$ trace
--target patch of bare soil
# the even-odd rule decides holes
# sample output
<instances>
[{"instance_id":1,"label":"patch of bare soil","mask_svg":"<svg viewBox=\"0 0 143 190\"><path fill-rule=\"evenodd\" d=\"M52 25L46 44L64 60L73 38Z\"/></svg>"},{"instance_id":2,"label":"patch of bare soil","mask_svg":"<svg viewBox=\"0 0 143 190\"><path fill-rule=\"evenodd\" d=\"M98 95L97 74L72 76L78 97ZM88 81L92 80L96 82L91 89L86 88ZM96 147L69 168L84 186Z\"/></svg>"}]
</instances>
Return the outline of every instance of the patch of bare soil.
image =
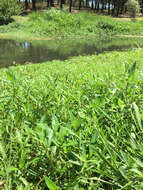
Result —
<instances>
[{"instance_id":1,"label":"patch of bare soil","mask_svg":"<svg viewBox=\"0 0 143 190\"><path fill-rule=\"evenodd\" d=\"M2 181L0 181L0 190L4 190L4 182Z\"/></svg>"}]
</instances>

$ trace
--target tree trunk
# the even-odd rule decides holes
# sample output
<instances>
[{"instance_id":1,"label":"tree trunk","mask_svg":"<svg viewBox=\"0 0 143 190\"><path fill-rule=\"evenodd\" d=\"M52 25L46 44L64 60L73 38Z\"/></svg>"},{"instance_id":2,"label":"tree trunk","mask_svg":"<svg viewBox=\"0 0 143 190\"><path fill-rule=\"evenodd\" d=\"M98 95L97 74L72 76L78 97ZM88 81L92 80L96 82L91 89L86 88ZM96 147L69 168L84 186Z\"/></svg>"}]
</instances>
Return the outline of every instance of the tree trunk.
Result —
<instances>
[{"instance_id":1,"label":"tree trunk","mask_svg":"<svg viewBox=\"0 0 143 190\"><path fill-rule=\"evenodd\" d=\"M97 0L95 0L94 12L96 10L97 4Z\"/></svg>"},{"instance_id":2,"label":"tree trunk","mask_svg":"<svg viewBox=\"0 0 143 190\"><path fill-rule=\"evenodd\" d=\"M47 6L49 9L50 5L50 0L47 0Z\"/></svg>"},{"instance_id":3,"label":"tree trunk","mask_svg":"<svg viewBox=\"0 0 143 190\"><path fill-rule=\"evenodd\" d=\"M104 0L102 0L102 6L101 11L103 14L104 10Z\"/></svg>"},{"instance_id":4,"label":"tree trunk","mask_svg":"<svg viewBox=\"0 0 143 190\"><path fill-rule=\"evenodd\" d=\"M61 11L63 7L63 3L62 0L60 0L60 7Z\"/></svg>"},{"instance_id":5,"label":"tree trunk","mask_svg":"<svg viewBox=\"0 0 143 190\"><path fill-rule=\"evenodd\" d=\"M29 7L28 0L25 0L25 9L26 11Z\"/></svg>"},{"instance_id":6,"label":"tree trunk","mask_svg":"<svg viewBox=\"0 0 143 190\"><path fill-rule=\"evenodd\" d=\"M86 0L86 8L88 8L88 0ZM80 0L79 0L80 2L82 1Z\"/></svg>"},{"instance_id":7,"label":"tree trunk","mask_svg":"<svg viewBox=\"0 0 143 190\"><path fill-rule=\"evenodd\" d=\"M113 10L112 8L112 15L115 15L116 6L116 2L115 1L117 0L115 0L112 2L112 6L114 6Z\"/></svg>"},{"instance_id":8,"label":"tree trunk","mask_svg":"<svg viewBox=\"0 0 143 190\"><path fill-rule=\"evenodd\" d=\"M50 6L53 7L54 7L54 1L52 0L50 0Z\"/></svg>"},{"instance_id":9,"label":"tree trunk","mask_svg":"<svg viewBox=\"0 0 143 190\"><path fill-rule=\"evenodd\" d=\"M81 0L79 0L79 11L81 8Z\"/></svg>"},{"instance_id":10,"label":"tree trunk","mask_svg":"<svg viewBox=\"0 0 143 190\"><path fill-rule=\"evenodd\" d=\"M69 5L69 11L71 14L72 10L72 0L70 0Z\"/></svg>"},{"instance_id":11,"label":"tree trunk","mask_svg":"<svg viewBox=\"0 0 143 190\"><path fill-rule=\"evenodd\" d=\"M94 5L93 0L92 0L91 7L92 10L94 7Z\"/></svg>"},{"instance_id":12,"label":"tree trunk","mask_svg":"<svg viewBox=\"0 0 143 190\"><path fill-rule=\"evenodd\" d=\"M107 0L106 0L104 4L104 10L108 9L106 8L107 2Z\"/></svg>"},{"instance_id":13,"label":"tree trunk","mask_svg":"<svg viewBox=\"0 0 143 190\"><path fill-rule=\"evenodd\" d=\"M120 0L118 0L117 3L117 7L116 16L118 17L120 9Z\"/></svg>"},{"instance_id":14,"label":"tree trunk","mask_svg":"<svg viewBox=\"0 0 143 190\"><path fill-rule=\"evenodd\" d=\"M111 0L108 0L108 15L110 15L110 10Z\"/></svg>"},{"instance_id":15,"label":"tree trunk","mask_svg":"<svg viewBox=\"0 0 143 190\"><path fill-rule=\"evenodd\" d=\"M99 12L99 0L98 0L97 5L97 12Z\"/></svg>"},{"instance_id":16,"label":"tree trunk","mask_svg":"<svg viewBox=\"0 0 143 190\"><path fill-rule=\"evenodd\" d=\"M35 10L36 10L36 0L32 0L32 9Z\"/></svg>"},{"instance_id":17,"label":"tree trunk","mask_svg":"<svg viewBox=\"0 0 143 190\"><path fill-rule=\"evenodd\" d=\"M122 1L121 3L120 10L120 14L122 14L124 9L125 1Z\"/></svg>"},{"instance_id":18,"label":"tree trunk","mask_svg":"<svg viewBox=\"0 0 143 190\"><path fill-rule=\"evenodd\" d=\"M141 8L141 13L143 13L143 0L141 0L140 6Z\"/></svg>"}]
</instances>

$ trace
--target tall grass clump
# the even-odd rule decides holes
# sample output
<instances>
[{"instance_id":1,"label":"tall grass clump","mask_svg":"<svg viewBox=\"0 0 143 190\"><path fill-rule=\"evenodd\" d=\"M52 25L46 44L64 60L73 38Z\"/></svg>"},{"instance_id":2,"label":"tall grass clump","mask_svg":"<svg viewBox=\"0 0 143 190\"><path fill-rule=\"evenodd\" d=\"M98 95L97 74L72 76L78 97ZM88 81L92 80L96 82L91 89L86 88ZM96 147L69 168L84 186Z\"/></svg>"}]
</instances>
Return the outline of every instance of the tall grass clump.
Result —
<instances>
[{"instance_id":1,"label":"tall grass clump","mask_svg":"<svg viewBox=\"0 0 143 190\"><path fill-rule=\"evenodd\" d=\"M49 11L41 13L35 12L29 15L29 18L32 24L31 27L31 32L35 32L40 34L51 35L58 35L60 34L62 36L76 33L76 31L80 31L82 26L83 20L80 16L77 16L73 14L68 13L63 11L53 9L49 10Z\"/></svg>"},{"instance_id":2,"label":"tall grass clump","mask_svg":"<svg viewBox=\"0 0 143 190\"><path fill-rule=\"evenodd\" d=\"M143 161L142 157L143 153L143 90L142 86L143 82L143 58L140 50L120 53L114 52L96 56L82 57L73 58L64 62L56 61L35 65L31 65L12 67L0 71L0 80L1 82L0 91L0 183L2 188L14 190L57 189L112 189L141 190L143 187L142 178L143 180Z\"/></svg>"},{"instance_id":3,"label":"tall grass clump","mask_svg":"<svg viewBox=\"0 0 143 190\"><path fill-rule=\"evenodd\" d=\"M17 0L13 1L9 0L1 0L0 3L0 25L10 21L11 19L12 21L12 16L15 15L19 15L21 13L22 9L20 6L18 1Z\"/></svg>"}]
</instances>

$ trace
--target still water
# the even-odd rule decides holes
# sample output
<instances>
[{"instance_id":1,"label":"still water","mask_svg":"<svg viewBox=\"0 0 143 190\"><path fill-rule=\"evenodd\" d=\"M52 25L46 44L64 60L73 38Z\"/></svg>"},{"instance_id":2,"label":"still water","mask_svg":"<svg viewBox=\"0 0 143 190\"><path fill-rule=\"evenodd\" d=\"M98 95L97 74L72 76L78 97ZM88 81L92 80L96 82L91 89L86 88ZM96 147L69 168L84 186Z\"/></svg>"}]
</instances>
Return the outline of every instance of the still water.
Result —
<instances>
[{"instance_id":1,"label":"still water","mask_svg":"<svg viewBox=\"0 0 143 190\"><path fill-rule=\"evenodd\" d=\"M60 60L64 60L68 58L73 56L84 55L89 55L103 53L106 51L120 50L121 51L139 47L143 47L143 42L139 39L117 39L111 38L113 39L84 39L80 40L78 39L58 40L28 41L19 41L0 39L0 67L7 67L11 65L21 64L34 63L40 63L44 61L49 61L57 59Z\"/></svg>"}]
</instances>

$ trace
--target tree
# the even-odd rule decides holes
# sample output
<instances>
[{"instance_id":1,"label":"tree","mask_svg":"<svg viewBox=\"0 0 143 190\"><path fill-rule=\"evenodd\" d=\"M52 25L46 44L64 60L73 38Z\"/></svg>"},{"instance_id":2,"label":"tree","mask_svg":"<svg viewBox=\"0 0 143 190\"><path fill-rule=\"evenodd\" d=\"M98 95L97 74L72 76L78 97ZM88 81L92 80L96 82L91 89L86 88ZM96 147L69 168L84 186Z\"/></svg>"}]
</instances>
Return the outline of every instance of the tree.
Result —
<instances>
[{"instance_id":1,"label":"tree","mask_svg":"<svg viewBox=\"0 0 143 190\"><path fill-rule=\"evenodd\" d=\"M139 0L140 8L141 13L143 13L143 0Z\"/></svg>"},{"instance_id":2,"label":"tree","mask_svg":"<svg viewBox=\"0 0 143 190\"><path fill-rule=\"evenodd\" d=\"M63 0L60 0L60 8L62 11L63 5Z\"/></svg>"},{"instance_id":3,"label":"tree","mask_svg":"<svg viewBox=\"0 0 143 190\"><path fill-rule=\"evenodd\" d=\"M108 0L108 16L110 14L111 4L111 0Z\"/></svg>"},{"instance_id":4,"label":"tree","mask_svg":"<svg viewBox=\"0 0 143 190\"><path fill-rule=\"evenodd\" d=\"M29 7L28 0L25 0L25 9L27 10Z\"/></svg>"},{"instance_id":5,"label":"tree","mask_svg":"<svg viewBox=\"0 0 143 190\"><path fill-rule=\"evenodd\" d=\"M71 12L72 6L72 0L70 0L69 5L69 12Z\"/></svg>"},{"instance_id":6,"label":"tree","mask_svg":"<svg viewBox=\"0 0 143 190\"><path fill-rule=\"evenodd\" d=\"M36 10L36 0L32 0L32 9L35 10Z\"/></svg>"},{"instance_id":7,"label":"tree","mask_svg":"<svg viewBox=\"0 0 143 190\"><path fill-rule=\"evenodd\" d=\"M136 0L128 0L127 4L126 2L127 9L131 16L135 18L139 13L140 11L140 6L138 1Z\"/></svg>"},{"instance_id":8,"label":"tree","mask_svg":"<svg viewBox=\"0 0 143 190\"><path fill-rule=\"evenodd\" d=\"M80 11L81 7L81 0L79 0L79 8L78 8Z\"/></svg>"}]
</instances>

